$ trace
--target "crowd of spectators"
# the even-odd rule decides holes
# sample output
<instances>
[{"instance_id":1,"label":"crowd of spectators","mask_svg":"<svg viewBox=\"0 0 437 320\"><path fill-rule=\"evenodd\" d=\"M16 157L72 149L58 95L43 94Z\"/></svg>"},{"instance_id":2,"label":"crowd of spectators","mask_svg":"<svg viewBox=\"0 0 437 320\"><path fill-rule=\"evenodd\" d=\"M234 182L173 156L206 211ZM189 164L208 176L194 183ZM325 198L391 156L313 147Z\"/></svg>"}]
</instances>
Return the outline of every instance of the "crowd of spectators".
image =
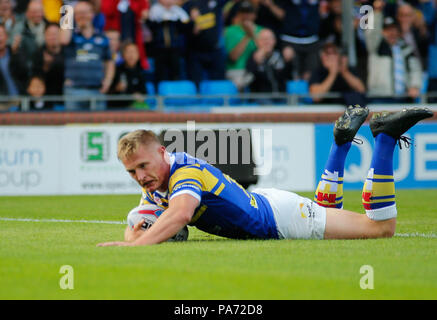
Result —
<instances>
[{"instance_id":1,"label":"crowd of spectators","mask_svg":"<svg viewBox=\"0 0 437 320\"><path fill-rule=\"evenodd\" d=\"M101 109L126 107L141 101L147 92L147 83L157 84L164 80L191 80L198 86L203 79L217 80L230 79L241 92L270 93L285 93L288 80L302 80L307 82L313 103L365 104L368 100L390 102L413 102L424 90L424 75L428 76L428 91L437 91L437 0L353 0L353 27L356 61L353 67L348 59L342 41L342 0L76 0L0 0L0 97L28 95L34 97L30 106L33 110L51 110L56 102L46 101L40 97L67 95L78 99L67 99L64 106L68 110L87 109L89 101L81 98L91 96L101 97L108 94L133 94L138 98L127 101L109 102L98 98L96 108ZM360 9L369 4L373 9L373 15L369 20ZM0 110L8 110L10 104L0 100Z\"/></svg>"}]
</instances>

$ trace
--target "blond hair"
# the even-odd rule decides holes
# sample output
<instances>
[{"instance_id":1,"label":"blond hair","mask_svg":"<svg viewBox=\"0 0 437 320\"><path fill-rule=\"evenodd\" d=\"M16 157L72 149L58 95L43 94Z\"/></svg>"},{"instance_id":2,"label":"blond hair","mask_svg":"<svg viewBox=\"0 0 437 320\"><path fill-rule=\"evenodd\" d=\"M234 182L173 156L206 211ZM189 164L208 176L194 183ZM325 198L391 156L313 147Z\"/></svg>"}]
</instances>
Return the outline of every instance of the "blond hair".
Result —
<instances>
[{"instance_id":1,"label":"blond hair","mask_svg":"<svg viewBox=\"0 0 437 320\"><path fill-rule=\"evenodd\" d=\"M146 146L155 143L161 144L159 139L153 131L147 130L135 130L125 135L119 140L118 145L117 157L121 160L127 159L137 152L140 145Z\"/></svg>"}]
</instances>

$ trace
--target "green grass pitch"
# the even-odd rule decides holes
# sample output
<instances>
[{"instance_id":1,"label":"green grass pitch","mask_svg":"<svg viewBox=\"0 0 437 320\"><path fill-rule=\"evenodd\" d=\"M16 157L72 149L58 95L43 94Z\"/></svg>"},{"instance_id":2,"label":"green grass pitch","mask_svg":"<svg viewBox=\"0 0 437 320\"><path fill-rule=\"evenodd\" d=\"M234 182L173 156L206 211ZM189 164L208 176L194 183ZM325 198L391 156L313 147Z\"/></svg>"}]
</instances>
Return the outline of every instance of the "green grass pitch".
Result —
<instances>
[{"instance_id":1,"label":"green grass pitch","mask_svg":"<svg viewBox=\"0 0 437 320\"><path fill-rule=\"evenodd\" d=\"M96 244L103 241L122 240L124 225L110 224L22 221L8 221L4 218L15 218L124 221L128 211L138 203L139 196L0 197L0 299L437 299L437 221L436 190L397 190L398 218L397 234L394 238L371 240L299 240L235 241L208 235L191 227L189 241L181 243L172 243L143 247L119 247L97 248ZM59 268L64 265L71 265L74 271L74 290L62 290L59 285L62 275ZM364 264L373 267L374 288L365 290L360 287L361 274L360 269ZM345 192L345 208L363 213L359 191ZM301 193L310 198L312 193Z\"/></svg>"}]
</instances>

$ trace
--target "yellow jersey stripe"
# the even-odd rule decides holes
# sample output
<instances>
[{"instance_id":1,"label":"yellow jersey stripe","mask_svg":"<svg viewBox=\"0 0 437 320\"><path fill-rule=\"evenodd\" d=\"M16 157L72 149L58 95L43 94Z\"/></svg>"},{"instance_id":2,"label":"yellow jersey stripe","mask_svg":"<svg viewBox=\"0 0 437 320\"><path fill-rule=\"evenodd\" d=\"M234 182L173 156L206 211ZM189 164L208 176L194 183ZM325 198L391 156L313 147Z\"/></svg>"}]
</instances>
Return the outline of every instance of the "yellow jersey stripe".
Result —
<instances>
[{"instance_id":1,"label":"yellow jersey stripe","mask_svg":"<svg viewBox=\"0 0 437 320\"><path fill-rule=\"evenodd\" d=\"M224 182L223 184L222 182L218 189L213 193L217 196L221 193L225 186Z\"/></svg>"}]
</instances>

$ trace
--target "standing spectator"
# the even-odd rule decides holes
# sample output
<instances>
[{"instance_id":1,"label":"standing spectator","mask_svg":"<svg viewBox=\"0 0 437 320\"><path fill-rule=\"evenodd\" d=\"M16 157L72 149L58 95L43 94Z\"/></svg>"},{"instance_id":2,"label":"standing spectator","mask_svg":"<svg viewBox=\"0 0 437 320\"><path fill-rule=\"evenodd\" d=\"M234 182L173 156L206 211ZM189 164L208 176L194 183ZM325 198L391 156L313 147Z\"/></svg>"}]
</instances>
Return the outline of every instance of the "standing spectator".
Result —
<instances>
[{"instance_id":1,"label":"standing spectator","mask_svg":"<svg viewBox=\"0 0 437 320\"><path fill-rule=\"evenodd\" d=\"M186 11L179 6L175 4L175 0L160 0L151 7L147 24L152 32L152 40L151 47L155 61L155 80L157 83L164 80L179 80L181 77L180 58L183 53L184 45L184 40L183 36L189 32L192 27L189 16Z\"/></svg>"},{"instance_id":2,"label":"standing spectator","mask_svg":"<svg viewBox=\"0 0 437 320\"><path fill-rule=\"evenodd\" d=\"M342 43L342 0L329 0L326 8L327 12L321 17L319 35L321 40L325 42L333 42L340 47Z\"/></svg>"},{"instance_id":3,"label":"standing spectator","mask_svg":"<svg viewBox=\"0 0 437 320\"><path fill-rule=\"evenodd\" d=\"M253 80L250 86L250 91L260 93L282 93L286 91L286 82L291 74L294 53L291 48L285 48L283 53L275 49L276 41L275 34L271 30L266 28L260 31L256 39L257 49L248 60L246 67L247 71L253 75ZM272 100L263 100L263 103L272 103Z\"/></svg>"},{"instance_id":4,"label":"standing spectator","mask_svg":"<svg viewBox=\"0 0 437 320\"><path fill-rule=\"evenodd\" d=\"M326 43L322 48L320 53L321 65L313 72L309 82L309 89L313 97L314 102L342 104L349 105L359 104L360 105L365 105L364 92L365 94L365 85L356 74L356 70L348 68L348 61L347 57L341 55L337 46L333 43ZM330 97L323 98L323 94L334 93L341 94L342 98L328 98Z\"/></svg>"},{"instance_id":5,"label":"standing spectator","mask_svg":"<svg viewBox=\"0 0 437 320\"><path fill-rule=\"evenodd\" d=\"M235 23L233 21L237 11L239 4L244 0L229 0L225 5L223 9L223 13L224 23L226 27L227 27L231 25Z\"/></svg>"},{"instance_id":6,"label":"standing spectator","mask_svg":"<svg viewBox=\"0 0 437 320\"><path fill-rule=\"evenodd\" d=\"M417 14L416 11L410 4L405 3L398 6L396 14L396 18L400 28L401 34L402 39L411 47L412 47L417 58L419 58L422 64L422 68L426 69L426 62L427 58L429 41L429 37L425 21L422 16Z\"/></svg>"},{"instance_id":7,"label":"standing spectator","mask_svg":"<svg viewBox=\"0 0 437 320\"><path fill-rule=\"evenodd\" d=\"M101 33L104 29L106 18L105 20L105 16L101 11L101 1L103 0L87 0L91 5L93 9L94 16L93 21L93 25L95 29ZM68 6L75 7L76 3L83 0L63 0L63 4L64 6ZM53 0L44 0L48 2Z\"/></svg>"},{"instance_id":8,"label":"standing spectator","mask_svg":"<svg viewBox=\"0 0 437 320\"><path fill-rule=\"evenodd\" d=\"M101 11L101 0L88 0L91 4L93 8L94 17L93 20L93 25L96 30L101 33L104 31L105 23L106 23L105 16Z\"/></svg>"},{"instance_id":9,"label":"standing spectator","mask_svg":"<svg viewBox=\"0 0 437 320\"><path fill-rule=\"evenodd\" d=\"M324 43L331 42L335 43L337 47L341 48L343 40L342 37L343 32L342 19L342 0L329 0L327 7L327 13L321 21L319 36L321 41ZM359 17L358 16L354 18L354 23L355 51L357 60L356 69L357 74L364 83L367 78L367 60L368 58L364 40L360 39Z\"/></svg>"},{"instance_id":10,"label":"standing spectator","mask_svg":"<svg viewBox=\"0 0 437 320\"><path fill-rule=\"evenodd\" d=\"M64 94L74 96L96 96L107 93L114 77L115 69L115 63L111 58L111 54L109 46L109 41L105 35L95 30L93 26L93 19L94 17L92 5L87 1L79 0L74 8L74 17L77 28L74 32L68 29L61 29L61 44L64 45L65 61L65 71ZM77 101L66 101L66 110L76 110L82 108L87 107L89 103L81 103ZM98 109L104 109L106 105L105 101L98 101L97 106Z\"/></svg>"},{"instance_id":11,"label":"standing spectator","mask_svg":"<svg viewBox=\"0 0 437 320\"><path fill-rule=\"evenodd\" d=\"M25 58L21 51L8 46L8 35L4 25L0 25L0 90L0 95L17 95L25 93L28 76L25 66Z\"/></svg>"},{"instance_id":12,"label":"standing spectator","mask_svg":"<svg viewBox=\"0 0 437 320\"><path fill-rule=\"evenodd\" d=\"M189 33L187 41L187 66L188 78L193 81L198 85L203 78L205 71L208 75L208 79L217 80L224 79L225 75L225 60L224 45L222 35L223 26L222 9L227 0L191 0L186 3L185 8L194 23L194 26L191 33Z\"/></svg>"},{"instance_id":13,"label":"standing spectator","mask_svg":"<svg viewBox=\"0 0 437 320\"><path fill-rule=\"evenodd\" d=\"M434 103L437 101L437 9L437 3L433 0L424 0L420 2L420 9L426 23L429 34L429 41L427 61L427 70L428 81L426 89L428 96L427 102Z\"/></svg>"},{"instance_id":14,"label":"standing spectator","mask_svg":"<svg viewBox=\"0 0 437 320\"><path fill-rule=\"evenodd\" d=\"M243 1L240 5L237 13L234 19L235 24L225 29L225 46L227 54L226 79L227 78L233 81L240 91L244 90L248 84L252 81L253 76L246 72L246 65L247 61L251 55L256 49L255 38L262 28L254 23L256 16L255 9L249 1Z\"/></svg>"},{"instance_id":15,"label":"standing spectator","mask_svg":"<svg viewBox=\"0 0 437 320\"><path fill-rule=\"evenodd\" d=\"M47 25L45 32L45 43L43 47L34 54L33 61L33 70L32 75L42 77L45 81L45 94L50 95L63 95L64 73L64 55L62 46L60 40L60 29L58 25L59 24L51 23Z\"/></svg>"},{"instance_id":16,"label":"standing spectator","mask_svg":"<svg viewBox=\"0 0 437 320\"><path fill-rule=\"evenodd\" d=\"M18 21L14 12L11 0L0 0L0 24L4 25L8 33L9 39L11 41L12 41L11 34L10 34L13 28Z\"/></svg>"},{"instance_id":17,"label":"standing spectator","mask_svg":"<svg viewBox=\"0 0 437 320\"><path fill-rule=\"evenodd\" d=\"M14 12L15 12L16 16L20 17L20 20L22 15L23 17L25 12L28 5L28 3L32 0L15 0Z\"/></svg>"},{"instance_id":18,"label":"standing spectator","mask_svg":"<svg viewBox=\"0 0 437 320\"><path fill-rule=\"evenodd\" d=\"M26 70L24 67L24 60L20 52L14 51L7 45L8 35L5 26L0 25L0 95L9 96L15 96L20 94L24 94L25 90L27 75ZM0 110L4 111L11 107L7 104L0 105Z\"/></svg>"},{"instance_id":19,"label":"standing spectator","mask_svg":"<svg viewBox=\"0 0 437 320\"><path fill-rule=\"evenodd\" d=\"M120 34L120 38L122 42L127 41L135 42L136 43L140 53L140 60L141 66L145 69L149 68L146 51L145 52L144 39L143 26L149 14L150 5L149 0L101 0L101 10L104 15L106 20L104 30L117 30Z\"/></svg>"},{"instance_id":20,"label":"standing spectator","mask_svg":"<svg viewBox=\"0 0 437 320\"><path fill-rule=\"evenodd\" d=\"M296 65L298 66L297 77L305 80L309 80L312 71L317 67L319 59L318 54L320 46L319 37L319 27L320 23L319 6L319 0L278 0L278 6L282 9L282 13L278 15L282 18L281 38L283 47L287 46L291 46L294 50L296 54Z\"/></svg>"},{"instance_id":21,"label":"standing spectator","mask_svg":"<svg viewBox=\"0 0 437 320\"><path fill-rule=\"evenodd\" d=\"M428 99L428 102L434 103L437 102L437 3L433 0L422 0L420 6L420 8L424 16L429 31L430 41L428 49L427 71L428 75L428 82L427 93L431 95Z\"/></svg>"},{"instance_id":22,"label":"standing spectator","mask_svg":"<svg viewBox=\"0 0 437 320\"><path fill-rule=\"evenodd\" d=\"M266 28L271 29L274 33L276 38L280 37L281 25L281 21L283 17L283 12L281 8L276 4L277 0L251 0L257 12L257 17L255 21L256 24Z\"/></svg>"},{"instance_id":23,"label":"standing spectator","mask_svg":"<svg viewBox=\"0 0 437 320\"><path fill-rule=\"evenodd\" d=\"M109 29L104 32L109 41L111 56L112 59L115 63L117 65L121 64L123 61L120 49L121 49L121 43L120 32L117 30L113 29Z\"/></svg>"},{"instance_id":24,"label":"standing spectator","mask_svg":"<svg viewBox=\"0 0 437 320\"><path fill-rule=\"evenodd\" d=\"M419 96L422 84L422 70L420 61L414 53L414 49L402 40L400 32L399 26L393 18L389 17L383 18L382 10L384 6L384 2L380 0L374 1L374 29L366 29L366 43L369 56L368 67L368 94L380 97L384 97L383 101L409 102ZM397 95L402 97L391 98Z\"/></svg>"},{"instance_id":25,"label":"standing spectator","mask_svg":"<svg viewBox=\"0 0 437 320\"><path fill-rule=\"evenodd\" d=\"M20 50L25 57L26 61L26 67L28 70L29 77L32 69L32 56L41 48L44 43L44 34L46 23L44 16L42 4L40 0L31 0L28 5L25 15L26 19L16 24L11 32L11 37L13 37L12 46L13 50Z\"/></svg>"},{"instance_id":26,"label":"standing spectator","mask_svg":"<svg viewBox=\"0 0 437 320\"><path fill-rule=\"evenodd\" d=\"M136 95L137 99L134 101L115 101L111 103L111 107L119 108L123 107L124 108L131 106L136 103L142 103L144 100L144 95L147 94L145 74L139 62L139 51L137 45L134 43L125 43L122 49L123 63L117 66L115 77L111 87L110 92L114 94L129 94Z\"/></svg>"},{"instance_id":27,"label":"standing spectator","mask_svg":"<svg viewBox=\"0 0 437 320\"><path fill-rule=\"evenodd\" d=\"M283 11L277 4L278 0L249 0L254 7L257 13L255 23L256 24L274 31L275 35L278 36L281 28L283 15ZM224 9L225 23L226 27L227 26L234 24L233 21L243 0L230 0Z\"/></svg>"}]
</instances>

